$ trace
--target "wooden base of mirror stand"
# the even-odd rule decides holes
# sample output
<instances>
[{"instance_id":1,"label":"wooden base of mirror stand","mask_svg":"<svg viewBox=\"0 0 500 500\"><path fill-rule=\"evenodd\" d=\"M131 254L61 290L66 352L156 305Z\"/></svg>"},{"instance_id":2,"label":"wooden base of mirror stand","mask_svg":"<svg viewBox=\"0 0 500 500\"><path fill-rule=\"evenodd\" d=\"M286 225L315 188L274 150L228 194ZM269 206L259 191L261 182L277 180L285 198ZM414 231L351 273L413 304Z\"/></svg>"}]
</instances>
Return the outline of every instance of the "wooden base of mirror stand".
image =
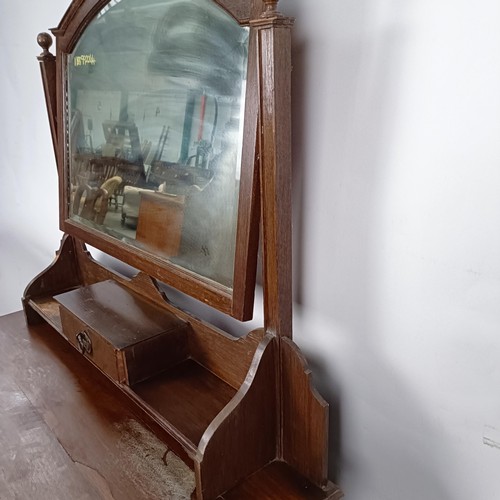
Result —
<instances>
[{"instance_id":1,"label":"wooden base of mirror stand","mask_svg":"<svg viewBox=\"0 0 500 500\"><path fill-rule=\"evenodd\" d=\"M173 306L150 277L140 273L131 280L116 274L94 261L81 242L66 235L54 262L28 285L23 298L23 304L28 325L46 322L76 347L143 411L145 417L158 427L167 445L194 470L196 481L195 499L204 499L340 499L343 493L327 479L328 406L312 387L306 363L297 347L288 339L280 339L260 329L239 340ZM126 323L130 309L116 304L111 314L124 311L112 320L103 316L103 310L115 300L144 303L155 311L153 316L167 318L161 342L166 365L147 374L142 370L136 378L126 378L132 368L122 365L127 359L127 349L136 349L129 359L135 359L141 350L127 343L121 355L119 342L111 338L105 324ZM83 332L94 342L90 349L84 336L80 342L69 338L67 314L72 318L69 324L82 322L77 334ZM86 294L93 297L89 312L81 314L77 299ZM104 294L107 305L99 304L99 289L117 288L118 293ZM99 352L101 344L111 348ZM68 296L75 302L68 304ZM169 328L171 319L175 326Z\"/></svg>"}]
</instances>

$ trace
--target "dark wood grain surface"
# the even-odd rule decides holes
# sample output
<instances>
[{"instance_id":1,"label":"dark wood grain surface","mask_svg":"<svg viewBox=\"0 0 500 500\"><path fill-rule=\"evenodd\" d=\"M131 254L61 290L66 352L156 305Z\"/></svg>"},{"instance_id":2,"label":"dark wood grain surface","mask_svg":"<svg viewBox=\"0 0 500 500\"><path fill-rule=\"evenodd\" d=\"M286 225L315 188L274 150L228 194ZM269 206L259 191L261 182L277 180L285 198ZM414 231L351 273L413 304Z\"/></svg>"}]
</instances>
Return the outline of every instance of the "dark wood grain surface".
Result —
<instances>
[{"instance_id":1,"label":"dark wood grain surface","mask_svg":"<svg viewBox=\"0 0 500 500\"><path fill-rule=\"evenodd\" d=\"M148 380L136 385L133 389L145 402L151 406L195 445L197 445L208 426L234 395L236 391L223 381L192 360L187 360L171 370L157 377Z\"/></svg>"},{"instance_id":2,"label":"dark wood grain surface","mask_svg":"<svg viewBox=\"0 0 500 500\"><path fill-rule=\"evenodd\" d=\"M55 297L57 301L70 311L85 324L99 332L116 348L121 349L148 339L160 334L181 328L186 324L174 315L156 306L112 280L108 280L71 291Z\"/></svg>"},{"instance_id":3,"label":"dark wood grain surface","mask_svg":"<svg viewBox=\"0 0 500 500\"><path fill-rule=\"evenodd\" d=\"M0 498L4 500L31 499L41 500L96 499L145 500L170 498L189 499L194 486L194 475L145 425L136 407L109 381L48 325L38 325L27 329L23 314L19 312L0 318L0 441L2 449L0 456Z\"/></svg>"},{"instance_id":4,"label":"dark wood grain surface","mask_svg":"<svg viewBox=\"0 0 500 500\"><path fill-rule=\"evenodd\" d=\"M323 499L336 500L342 498L342 493L337 487L333 486L327 490L323 490L297 474L293 469L283 462L274 462L269 465L250 477L245 481L231 491L221 496L220 500L310 500L319 500Z\"/></svg>"}]
</instances>

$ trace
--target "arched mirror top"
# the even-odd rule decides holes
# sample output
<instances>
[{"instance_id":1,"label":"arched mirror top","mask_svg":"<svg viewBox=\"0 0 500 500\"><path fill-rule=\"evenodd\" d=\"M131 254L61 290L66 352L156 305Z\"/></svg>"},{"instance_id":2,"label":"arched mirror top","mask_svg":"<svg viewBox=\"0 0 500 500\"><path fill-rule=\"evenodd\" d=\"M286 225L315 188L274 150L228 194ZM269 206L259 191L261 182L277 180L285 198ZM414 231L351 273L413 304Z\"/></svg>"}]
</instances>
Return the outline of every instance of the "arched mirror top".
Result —
<instances>
[{"instance_id":1,"label":"arched mirror top","mask_svg":"<svg viewBox=\"0 0 500 500\"><path fill-rule=\"evenodd\" d=\"M57 27L51 30L54 35L58 37L58 40L64 51L71 50L73 45L79 37L79 34L92 19L101 11L114 6L123 0L74 0L67 10L61 21ZM260 17L268 8L269 3L264 0L211 0L212 3L216 4L223 9L241 25L247 25L253 19ZM273 0L273 4L277 5L277 1ZM157 1L153 3L161 3L161 1Z\"/></svg>"}]
</instances>

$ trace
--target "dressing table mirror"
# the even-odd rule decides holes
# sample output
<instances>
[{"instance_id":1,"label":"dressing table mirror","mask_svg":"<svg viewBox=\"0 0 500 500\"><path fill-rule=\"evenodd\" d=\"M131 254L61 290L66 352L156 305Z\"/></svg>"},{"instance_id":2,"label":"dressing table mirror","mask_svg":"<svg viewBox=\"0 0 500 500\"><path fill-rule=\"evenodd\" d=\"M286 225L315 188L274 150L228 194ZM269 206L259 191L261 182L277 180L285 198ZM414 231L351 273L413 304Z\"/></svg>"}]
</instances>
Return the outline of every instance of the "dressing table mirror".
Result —
<instances>
[{"instance_id":1,"label":"dressing table mirror","mask_svg":"<svg viewBox=\"0 0 500 500\"><path fill-rule=\"evenodd\" d=\"M62 224L66 232L74 232L85 241L140 268L147 262L154 263L154 269L147 265L145 271L165 281L175 281L175 286L241 319L251 314L255 255L247 252L248 241L257 237L249 232L256 213L248 203L253 197L257 105L250 100L246 108L246 88L249 53L249 27L241 24L217 3L200 0L186 2L123 0L115 5L107 4L90 22L76 41L72 39L64 46L65 104L67 111L63 117L65 151L61 151L64 170ZM235 269L249 269L244 279L235 278ZM255 65L256 54L252 49L251 64Z\"/></svg>"},{"instance_id":2,"label":"dressing table mirror","mask_svg":"<svg viewBox=\"0 0 500 500\"><path fill-rule=\"evenodd\" d=\"M59 178L60 226L65 235L54 262L28 285L22 300L28 324L47 322L89 361L88 370L100 370L142 410L144 417L160 427L168 444L192 469L197 483L193 498L341 498L341 491L327 479L328 406L313 388L306 361L292 340L291 251L290 33L294 21L277 12L277 0L74 0L53 34L56 40L55 56L50 51L52 37L46 33L39 34L40 64ZM264 300L264 326L238 339L168 301L160 282L243 322L252 318L258 249L261 253ZM86 250L86 243L134 267L138 274L129 279L95 261Z\"/></svg>"}]
</instances>

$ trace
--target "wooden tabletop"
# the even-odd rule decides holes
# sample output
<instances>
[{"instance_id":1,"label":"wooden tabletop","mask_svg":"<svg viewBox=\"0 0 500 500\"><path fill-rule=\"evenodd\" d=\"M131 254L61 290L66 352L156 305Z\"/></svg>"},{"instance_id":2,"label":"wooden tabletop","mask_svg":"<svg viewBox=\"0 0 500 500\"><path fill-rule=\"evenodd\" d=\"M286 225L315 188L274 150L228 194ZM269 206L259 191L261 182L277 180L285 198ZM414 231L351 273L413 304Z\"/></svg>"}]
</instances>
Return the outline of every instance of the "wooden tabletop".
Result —
<instances>
[{"instance_id":1,"label":"wooden tabletop","mask_svg":"<svg viewBox=\"0 0 500 500\"><path fill-rule=\"evenodd\" d=\"M141 420L137 409L122 393L47 324L27 328L22 311L0 317L0 499L5 500L41 500L96 499L115 500L189 499L195 486L193 473L166 445L151 432Z\"/></svg>"}]
</instances>

